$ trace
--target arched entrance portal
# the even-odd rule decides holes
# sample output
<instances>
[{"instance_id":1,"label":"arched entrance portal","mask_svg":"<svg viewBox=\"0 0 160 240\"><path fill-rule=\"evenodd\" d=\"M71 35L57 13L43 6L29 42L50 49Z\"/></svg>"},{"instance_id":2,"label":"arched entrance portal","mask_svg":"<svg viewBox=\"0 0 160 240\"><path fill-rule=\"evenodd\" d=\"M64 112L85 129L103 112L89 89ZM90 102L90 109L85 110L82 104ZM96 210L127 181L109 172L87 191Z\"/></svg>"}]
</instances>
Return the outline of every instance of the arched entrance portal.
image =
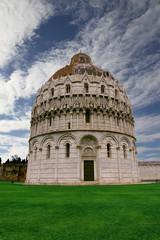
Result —
<instances>
[{"instance_id":1,"label":"arched entrance portal","mask_svg":"<svg viewBox=\"0 0 160 240\"><path fill-rule=\"evenodd\" d=\"M82 167L83 171L82 178L84 181L93 181L97 179L96 168L97 170L96 163L96 152L97 140L94 136L88 135L89 136L84 136L81 141L82 151L82 156L81 154L82 162Z\"/></svg>"}]
</instances>

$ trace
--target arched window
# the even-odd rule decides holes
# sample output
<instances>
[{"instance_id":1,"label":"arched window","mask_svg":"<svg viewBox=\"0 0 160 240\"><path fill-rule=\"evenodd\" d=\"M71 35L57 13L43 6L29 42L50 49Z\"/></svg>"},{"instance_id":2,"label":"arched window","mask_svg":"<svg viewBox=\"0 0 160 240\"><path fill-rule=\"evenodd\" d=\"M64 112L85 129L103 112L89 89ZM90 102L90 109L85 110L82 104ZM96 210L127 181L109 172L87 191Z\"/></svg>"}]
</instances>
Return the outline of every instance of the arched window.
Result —
<instances>
[{"instance_id":1,"label":"arched window","mask_svg":"<svg viewBox=\"0 0 160 240\"><path fill-rule=\"evenodd\" d=\"M105 86L103 84L101 87L101 94L104 94L105 90Z\"/></svg>"},{"instance_id":2,"label":"arched window","mask_svg":"<svg viewBox=\"0 0 160 240\"><path fill-rule=\"evenodd\" d=\"M127 146L123 145L123 154L125 160L127 158L126 147Z\"/></svg>"},{"instance_id":3,"label":"arched window","mask_svg":"<svg viewBox=\"0 0 160 240\"><path fill-rule=\"evenodd\" d=\"M86 83L84 84L85 92L86 93L90 92L89 91L89 88L88 83Z\"/></svg>"},{"instance_id":4,"label":"arched window","mask_svg":"<svg viewBox=\"0 0 160 240\"><path fill-rule=\"evenodd\" d=\"M90 123L90 110L88 108L86 111L86 123Z\"/></svg>"},{"instance_id":5,"label":"arched window","mask_svg":"<svg viewBox=\"0 0 160 240\"><path fill-rule=\"evenodd\" d=\"M47 159L50 158L50 152L51 146L49 144L47 147L47 153L46 157Z\"/></svg>"},{"instance_id":6,"label":"arched window","mask_svg":"<svg viewBox=\"0 0 160 240\"><path fill-rule=\"evenodd\" d=\"M52 88L51 91L51 96L54 96L54 88Z\"/></svg>"},{"instance_id":7,"label":"arched window","mask_svg":"<svg viewBox=\"0 0 160 240\"><path fill-rule=\"evenodd\" d=\"M34 152L34 160L38 159L37 158L37 147L35 147Z\"/></svg>"},{"instance_id":8,"label":"arched window","mask_svg":"<svg viewBox=\"0 0 160 240\"><path fill-rule=\"evenodd\" d=\"M70 157L70 144L68 143L66 143L66 157Z\"/></svg>"},{"instance_id":9,"label":"arched window","mask_svg":"<svg viewBox=\"0 0 160 240\"><path fill-rule=\"evenodd\" d=\"M66 93L70 93L70 85L68 83L66 86Z\"/></svg>"},{"instance_id":10,"label":"arched window","mask_svg":"<svg viewBox=\"0 0 160 240\"><path fill-rule=\"evenodd\" d=\"M49 121L50 127L52 124L52 119L50 115Z\"/></svg>"},{"instance_id":11,"label":"arched window","mask_svg":"<svg viewBox=\"0 0 160 240\"><path fill-rule=\"evenodd\" d=\"M110 158L111 156L111 147L110 143L107 143L107 157Z\"/></svg>"},{"instance_id":12,"label":"arched window","mask_svg":"<svg viewBox=\"0 0 160 240\"><path fill-rule=\"evenodd\" d=\"M71 127L70 121L68 124L68 129L72 128Z\"/></svg>"},{"instance_id":13,"label":"arched window","mask_svg":"<svg viewBox=\"0 0 160 240\"><path fill-rule=\"evenodd\" d=\"M118 96L118 92L115 88L115 97L117 97Z\"/></svg>"}]
</instances>

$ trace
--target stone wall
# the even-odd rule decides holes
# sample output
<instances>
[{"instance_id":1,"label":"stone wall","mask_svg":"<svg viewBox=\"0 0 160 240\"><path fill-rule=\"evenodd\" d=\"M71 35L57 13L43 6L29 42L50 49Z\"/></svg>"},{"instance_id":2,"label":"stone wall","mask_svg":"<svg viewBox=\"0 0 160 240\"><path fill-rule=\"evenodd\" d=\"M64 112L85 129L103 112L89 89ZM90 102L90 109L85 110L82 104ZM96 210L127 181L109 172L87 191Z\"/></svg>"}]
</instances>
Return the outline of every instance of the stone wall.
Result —
<instances>
[{"instance_id":1,"label":"stone wall","mask_svg":"<svg viewBox=\"0 0 160 240\"><path fill-rule=\"evenodd\" d=\"M138 162L139 168L138 166L139 172L139 176L141 180L160 180L160 161L151 161L149 162Z\"/></svg>"},{"instance_id":2,"label":"stone wall","mask_svg":"<svg viewBox=\"0 0 160 240\"><path fill-rule=\"evenodd\" d=\"M5 163L0 165L0 181L25 181L26 177L27 167L27 163Z\"/></svg>"},{"instance_id":3,"label":"stone wall","mask_svg":"<svg viewBox=\"0 0 160 240\"><path fill-rule=\"evenodd\" d=\"M27 169L27 163L6 163L8 164L4 164L0 165L0 181L25 181ZM160 161L156 162L138 162L139 178L142 180L160 180ZM102 161L102 167L104 170L102 171L102 175L105 175L107 178L107 171L109 175L109 176L114 175L111 177L117 176L118 178L117 170L113 171L113 169L110 169L110 165L117 164L117 160L115 160L115 163L112 162L112 164L108 162L108 166L106 169L105 164L107 164ZM67 164L66 172L67 170L69 175L71 171L73 175L74 175L74 171L72 172L72 168L74 164L77 164L73 162L68 165ZM53 163L54 164L55 164L54 159L52 163L50 159L47 163L47 161L44 162L46 168L50 167L49 165ZM47 177L50 178L52 174L54 175L56 170L50 169L50 172ZM41 170L41 174L45 176L45 168L41 168L44 170ZM61 170L61 165L66 164L64 163L60 163L59 166L59 175ZM54 151L51 156L55 155Z\"/></svg>"}]
</instances>

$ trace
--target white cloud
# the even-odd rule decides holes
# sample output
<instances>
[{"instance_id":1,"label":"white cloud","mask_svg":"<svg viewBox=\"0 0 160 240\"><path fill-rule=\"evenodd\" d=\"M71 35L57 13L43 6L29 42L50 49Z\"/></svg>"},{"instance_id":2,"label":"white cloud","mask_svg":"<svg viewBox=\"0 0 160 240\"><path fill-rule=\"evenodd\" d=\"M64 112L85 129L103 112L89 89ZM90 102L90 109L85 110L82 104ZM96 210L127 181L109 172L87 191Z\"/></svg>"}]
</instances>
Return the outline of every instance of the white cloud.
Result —
<instances>
[{"instance_id":1,"label":"white cloud","mask_svg":"<svg viewBox=\"0 0 160 240\"><path fill-rule=\"evenodd\" d=\"M0 86L1 84L0 93L0 106L1 106L0 110L0 114L4 114L6 115L10 114L13 110L15 105L15 100L16 100L20 98L30 98L32 94L35 94L42 85L43 84L51 77L51 75L61 67L65 65L65 61L67 64L74 52L73 47L69 50L69 46L67 49L52 50L52 51L48 53L44 53L43 59L40 61L35 62L28 70L27 72L21 70L17 70L12 73L9 80L7 82L1 78L0 79ZM74 47L75 49L76 45L75 43Z\"/></svg>"},{"instance_id":2,"label":"white cloud","mask_svg":"<svg viewBox=\"0 0 160 240\"><path fill-rule=\"evenodd\" d=\"M1 97L0 102L1 105L0 114L8 114L14 107L15 100L21 97L29 97L36 92L41 85L46 82L49 77L59 68L68 63L72 55L81 49L92 57L93 63L98 63L98 65L105 69L109 69L120 82L123 82L123 78L125 77L125 86L128 90L132 104L137 107L149 104L157 99L160 92L159 87L160 82L159 77L159 63L155 64L154 71L149 70L143 71L139 74L138 70L141 70L142 66L148 63L152 58L152 62L158 60L158 55L147 58L143 58L143 62L142 64L141 48L149 43L150 39L156 39L156 34L159 29L159 23L157 19L158 14L159 5L150 4L150 9L147 9L145 0L143 4L138 4L138 10L133 1L132 4L127 6L132 13L133 17L132 21L128 21L128 15L121 18L123 2L121 0L119 8L115 8L109 7L109 12L105 13L103 17L98 19L92 17L72 42L62 42L49 52L47 52L40 56L40 60L36 62L26 71L20 69L15 71L11 74L8 83L6 79L0 78L1 87L0 92ZM40 17L42 9L45 19L49 10L47 4L45 8L42 0L38 6L38 12L36 12L35 19L30 18L35 23L29 27L33 30L28 31L33 33L35 28L40 24ZM24 21L22 12L28 3L28 15L30 14L34 15L34 12L37 6L34 1L25 1L24 6L22 3L22 10L18 9L17 10ZM21 38L28 37L26 30L27 28L25 23L21 36ZM78 6L76 4L71 7L70 5L65 10L65 12L70 11ZM148 30L154 24L154 30L152 30L148 39ZM140 60L134 56L139 50ZM134 62L135 66L129 67L127 63ZM12 1L11 8L15 9L15 1ZM150 19L149 26L145 23L148 18ZM126 79L125 74L130 74L130 76ZM13 14L14 21L18 21ZM131 74L130 71L135 71L135 74ZM93 3L89 2L92 7ZM8 46L8 54L10 48ZM105 7L105 0L103 3ZM142 38L142 34L145 36Z\"/></svg>"},{"instance_id":3,"label":"white cloud","mask_svg":"<svg viewBox=\"0 0 160 240\"><path fill-rule=\"evenodd\" d=\"M0 153L0 157L1 157L3 162L5 162L7 159L16 154L20 157L23 158L25 158L28 153L28 137L27 135L23 137L17 137L9 135L4 135L0 134L0 149L2 149L6 150L5 153Z\"/></svg>"},{"instance_id":4,"label":"white cloud","mask_svg":"<svg viewBox=\"0 0 160 240\"><path fill-rule=\"evenodd\" d=\"M0 55L0 66L3 67L6 65L11 58L17 54L18 48L20 46L22 47L26 39L30 41L35 34L35 29L37 29L42 22L49 18L52 13L53 15L53 7L54 6L43 0L36 1L34 0L18 0L20 1L15 0L9 1L11 0L1 0L0 3L0 44L1 48Z\"/></svg>"},{"instance_id":5,"label":"white cloud","mask_svg":"<svg viewBox=\"0 0 160 240\"><path fill-rule=\"evenodd\" d=\"M1 120L0 123L0 130L1 134L2 132L7 133L8 131L8 133L14 130L29 130L30 128L30 120L16 119L18 120Z\"/></svg>"},{"instance_id":6,"label":"white cloud","mask_svg":"<svg viewBox=\"0 0 160 240\"><path fill-rule=\"evenodd\" d=\"M123 1L120 1L120 8L115 8L110 12L106 14L100 19L92 19L78 36L82 40L84 49L92 56L94 62L96 63L98 58L98 64L105 69L109 69L119 81L124 83L125 87L128 91L129 96L133 105L137 108L148 105L155 101L159 100L160 88L159 90L160 80L159 76L160 74L160 67L159 54L154 52L151 54L152 50L148 51L156 42L159 43L159 29L160 21L159 16L160 4L151 2L148 9L146 1L145 0L143 5L139 5L139 9L137 9L137 5L132 5L126 4L129 9L128 15L126 10L121 9ZM131 17L133 19L129 21Z\"/></svg>"},{"instance_id":7,"label":"white cloud","mask_svg":"<svg viewBox=\"0 0 160 240\"><path fill-rule=\"evenodd\" d=\"M137 142L139 143L143 143L141 142L145 143L149 142L153 142L160 139L160 132L152 134L146 134L148 133L144 134L136 134Z\"/></svg>"},{"instance_id":8,"label":"white cloud","mask_svg":"<svg viewBox=\"0 0 160 240\"><path fill-rule=\"evenodd\" d=\"M62 14L70 13L74 11L72 24L86 23L74 39L69 42L61 42L50 50L36 57L38 61L33 63L26 71L20 68L13 72L7 80L5 76L0 75L0 114L11 115L15 118L6 122L4 119L0 125L4 132L7 132L18 129L29 129L28 120L31 117L26 118L16 119L14 112L16 108L15 103L20 97L29 99L49 78L55 71L69 63L71 57L81 49L83 51L91 56L93 64L110 71L126 88L132 104L136 108L146 106L156 101L159 101L160 87L160 67L159 54L151 50L148 54L147 49L152 46L152 42L158 42L160 20L159 16L160 4L155 1L142 1L136 2L133 0L128 1L124 7L125 1L119 0L117 9L117 1L110 1L90 0L89 5L85 2L82 8L78 8L78 3L74 1L59 1L54 7L56 14ZM25 40L32 40L36 30L41 23L53 15L53 6L46 1L22 0L17 4L17 0L2 0L0 8L0 30L1 37L0 43L3 48L0 54L0 64L3 68L13 56L18 57L18 50L20 46L25 48ZM136 135L138 142L153 142L160 138L160 130L159 128L160 116L144 116L142 117L136 117ZM15 143L8 154L13 155L14 150L25 152L26 147L19 142L19 149ZM83 1L78 1L82 6ZM8 140L12 137L8 135ZM51 1L52 4L56 2Z\"/></svg>"},{"instance_id":9,"label":"white cloud","mask_svg":"<svg viewBox=\"0 0 160 240\"><path fill-rule=\"evenodd\" d=\"M156 116L148 115L144 115L146 116L139 117L135 117L135 127L136 133L145 133L147 129L147 133L151 133L156 132L156 134L158 129L160 132L160 115L154 115Z\"/></svg>"},{"instance_id":10,"label":"white cloud","mask_svg":"<svg viewBox=\"0 0 160 240\"><path fill-rule=\"evenodd\" d=\"M155 148L157 147L153 148L155 147L150 147L140 146L142 147L137 147L138 154L147 153L147 155L148 156L152 155L156 155L158 154L154 152L156 151L159 151L160 153L160 148ZM147 152L152 152L150 153Z\"/></svg>"}]
</instances>

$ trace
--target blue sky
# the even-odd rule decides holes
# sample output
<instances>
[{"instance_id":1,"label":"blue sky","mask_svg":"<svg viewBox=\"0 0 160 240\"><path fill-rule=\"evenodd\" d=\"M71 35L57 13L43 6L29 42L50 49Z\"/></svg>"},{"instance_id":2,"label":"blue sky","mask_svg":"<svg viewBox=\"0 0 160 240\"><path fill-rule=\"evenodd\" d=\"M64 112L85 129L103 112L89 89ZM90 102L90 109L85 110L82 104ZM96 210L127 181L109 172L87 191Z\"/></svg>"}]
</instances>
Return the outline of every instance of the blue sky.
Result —
<instances>
[{"instance_id":1,"label":"blue sky","mask_svg":"<svg viewBox=\"0 0 160 240\"><path fill-rule=\"evenodd\" d=\"M89 55L95 65L109 71L120 83L124 85L133 108L135 123L135 132L137 140L138 160L160 160L160 13L160 1L156 0L76 0L61 0L57 1L53 0L0 0L0 44L1 48L0 53L0 157L4 161L17 153L23 159L28 152L28 146L31 109L35 99L38 90L50 77L55 71L69 63L72 56L80 51L80 50Z\"/></svg>"}]
</instances>

